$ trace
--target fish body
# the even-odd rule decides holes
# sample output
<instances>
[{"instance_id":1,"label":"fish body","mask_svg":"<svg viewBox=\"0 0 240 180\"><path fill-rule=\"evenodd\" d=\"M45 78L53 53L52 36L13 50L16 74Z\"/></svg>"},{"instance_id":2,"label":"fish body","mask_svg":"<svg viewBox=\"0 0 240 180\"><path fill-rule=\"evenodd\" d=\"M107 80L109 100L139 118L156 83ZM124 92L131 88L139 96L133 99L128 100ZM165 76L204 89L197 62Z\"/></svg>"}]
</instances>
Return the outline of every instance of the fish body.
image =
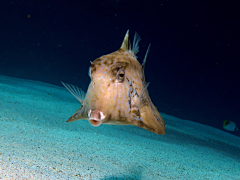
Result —
<instances>
[{"instance_id":1,"label":"fish body","mask_svg":"<svg viewBox=\"0 0 240 180\"><path fill-rule=\"evenodd\" d=\"M231 131L235 131L239 130L236 126L235 122L227 120L224 120L223 123L223 128L226 130Z\"/></svg>"},{"instance_id":2,"label":"fish body","mask_svg":"<svg viewBox=\"0 0 240 180\"><path fill-rule=\"evenodd\" d=\"M129 39L129 32L127 31L121 47L120 49L110 54L102 56L92 61L89 70L89 75L91 79L86 95L81 89L75 86L63 83L63 84L81 103L81 107L66 122L70 122L83 119L89 120L90 124L97 127L103 124L128 125L134 125L158 134L165 134L165 123L157 109L153 104L149 96L147 89L148 85L145 80L144 70L146 59L149 49L148 49L142 65L138 61L136 57L138 50L138 45L140 38L136 32L134 37L133 48L131 46Z\"/></svg>"}]
</instances>

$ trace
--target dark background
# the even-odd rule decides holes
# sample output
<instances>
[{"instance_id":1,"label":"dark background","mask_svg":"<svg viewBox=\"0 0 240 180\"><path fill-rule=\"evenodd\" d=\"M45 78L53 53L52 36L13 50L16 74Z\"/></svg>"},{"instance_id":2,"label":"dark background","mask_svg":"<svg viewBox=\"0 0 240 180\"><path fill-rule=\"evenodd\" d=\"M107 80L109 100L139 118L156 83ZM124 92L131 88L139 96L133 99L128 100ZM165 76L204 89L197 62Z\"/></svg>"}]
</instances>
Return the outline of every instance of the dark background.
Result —
<instances>
[{"instance_id":1,"label":"dark background","mask_svg":"<svg viewBox=\"0 0 240 180\"><path fill-rule=\"evenodd\" d=\"M86 91L90 80L87 74L90 62L102 55L116 51L121 45L125 33L129 28L131 39L136 31L141 36L139 58L140 64L144 57L148 44L152 43L146 66L146 80L150 82L149 91L152 100L160 111L177 117L203 123L221 129L223 120L231 120L240 126L240 27L240 6L238 1L192 1L159 0L155 1L107 0L94 1L66 0L0 0L0 74L20 78L36 80L61 86L61 81L77 85ZM232 133L240 137L240 130Z\"/></svg>"}]
</instances>

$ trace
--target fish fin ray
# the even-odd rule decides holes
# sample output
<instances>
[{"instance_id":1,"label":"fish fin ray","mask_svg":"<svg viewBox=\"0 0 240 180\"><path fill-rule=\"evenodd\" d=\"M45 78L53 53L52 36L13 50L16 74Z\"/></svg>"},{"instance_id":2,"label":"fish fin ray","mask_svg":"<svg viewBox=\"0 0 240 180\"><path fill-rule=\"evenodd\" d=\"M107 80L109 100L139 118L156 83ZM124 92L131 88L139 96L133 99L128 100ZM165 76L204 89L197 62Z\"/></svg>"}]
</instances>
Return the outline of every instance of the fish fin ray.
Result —
<instances>
[{"instance_id":1,"label":"fish fin ray","mask_svg":"<svg viewBox=\"0 0 240 180\"><path fill-rule=\"evenodd\" d=\"M74 85L61 82L64 86L73 96L79 100L81 104L83 104L83 100L84 100L86 95L84 91L80 88L78 88L78 87Z\"/></svg>"},{"instance_id":2,"label":"fish fin ray","mask_svg":"<svg viewBox=\"0 0 240 180\"><path fill-rule=\"evenodd\" d=\"M76 121L82 119L81 115L80 117L81 113L81 111L83 106L81 103L81 107L69 118L66 122L71 122Z\"/></svg>"},{"instance_id":3,"label":"fish fin ray","mask_svg":"<svg viewBox=\"0 0 240 180\"><path fill-rule=\"evenodd\" d=\"M146 62L147 57L150 51L151 43L150 43L146 52L142 65L143 70L144 70Z\"/></svg>"},{"instance_id":4,"label":"fish fin ray","mask_svg":"<svg viewBox=\"0 0 240 180\"><path fill-rule=\"evenodd\" d=\"M135 55L136 57L136 55L139 51L139 43L141 39L141 37L137 34L139 33L135 32L133 43L133 46L132 51L133 51Z\"/></svg>"}]
</instances>

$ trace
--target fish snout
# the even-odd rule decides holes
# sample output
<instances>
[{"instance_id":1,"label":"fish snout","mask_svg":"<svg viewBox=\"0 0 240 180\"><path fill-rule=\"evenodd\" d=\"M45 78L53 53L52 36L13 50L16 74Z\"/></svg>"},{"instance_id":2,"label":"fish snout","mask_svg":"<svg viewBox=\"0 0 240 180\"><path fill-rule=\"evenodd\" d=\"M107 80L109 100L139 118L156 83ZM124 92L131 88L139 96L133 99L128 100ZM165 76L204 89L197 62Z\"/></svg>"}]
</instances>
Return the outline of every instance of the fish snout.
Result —
<instances>
[{"instance_id":1,"label":"fish snout","mask_svg":"<svg viewBox=\"0 0 240 180\"><path fill-rule=\"evenodd\" d=\"M88 114L89 120L89 122L91 125L96 127L101 125L102 124L102 120L107 116L104 116L102 112L100 110L96 109L92 110L90 110Z\"/></svg>"}]
</instances>

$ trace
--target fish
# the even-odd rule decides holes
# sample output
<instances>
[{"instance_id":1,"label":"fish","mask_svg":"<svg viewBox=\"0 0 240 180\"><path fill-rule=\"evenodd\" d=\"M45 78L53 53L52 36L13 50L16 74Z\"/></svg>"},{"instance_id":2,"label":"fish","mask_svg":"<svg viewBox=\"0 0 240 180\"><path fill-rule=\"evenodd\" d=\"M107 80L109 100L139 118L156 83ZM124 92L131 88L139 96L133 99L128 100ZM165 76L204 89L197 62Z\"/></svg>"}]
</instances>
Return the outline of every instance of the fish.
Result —
<instances>
[{"instance_id":1,"label":"fish","mask_svg":"<svg viewBox=\"0 0 240 180\"><path fill-rule=\"evenodd\" d=\"M231 131L235 131L239 130L236 126L235 122L227 120L224 120L223 123L223 128L226 130Z\"/></svg>"},{"instance_id":2,"label":"fish","mask_svg":"<svg viewBox=\"0 0 240 180\"><path fill-rule=\"evenodd\" d=\"M80 88L74 85L61 82L71 94L77 98L81 105L79 109L66 121L71 122L78 120L88 120L92 126L97 127L102 124L119 125L134 125L157 134L165 134L165 123L157 109L152 102L147 89L149 85L145 80L144 71L147 57L150 50L150 43L149 45L142 64L139 63L136 56L139 51L139 42L141 39L137 32L134 36L133 45L131 46L129 35L129 29L125 36L121 46L118 50L109 54L100 57L91 62L88 73L91 80L86 93Z\"/></svg>"}]
</instances>

